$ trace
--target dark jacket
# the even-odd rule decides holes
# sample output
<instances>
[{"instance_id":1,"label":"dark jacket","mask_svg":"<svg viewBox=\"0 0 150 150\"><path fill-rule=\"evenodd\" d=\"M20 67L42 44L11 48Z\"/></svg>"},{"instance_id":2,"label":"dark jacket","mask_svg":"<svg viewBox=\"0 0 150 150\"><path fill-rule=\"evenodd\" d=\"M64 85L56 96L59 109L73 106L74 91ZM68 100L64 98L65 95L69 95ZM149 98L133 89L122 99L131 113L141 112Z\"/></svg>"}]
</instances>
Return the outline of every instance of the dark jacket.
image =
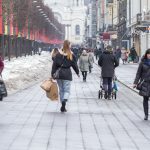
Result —
<instances>
[{"instance_id":1,"label":"dark jacket","mask_svg":"<svg viewBox=\"0 0 150 150\"><path fill-rule=\"evenodd\" d=\"M104 51L104 52L99 59L98 63L99 65L102 69L102 77L113 77L114 76L114 72L115 68L116 67L120 64L119 63L115 56L114 56L112 52L106 51Z\"/></svg>"},{"instance_id":2,"label":"dark jacket","mask_svg":"<svg viewBox=\"0 0 150 150\"><path fill-rule=\"evenodd\" d=\"M150 97L150 66L149 66L143 62L145 62L145 59L142 59L140 63L137 71L136 76L134 83L134 84L138 84L139 81L143 81L144 79L144 82L143 82L141 90L139 92L140 95L143 96Z\"/></svg>"},{"instance_id":3,"label":"dark jacket","mask_svg":"<svg viewBox=\"0 0 150 150\"><path fill-rule=\"evenodd\" d=\"M79 74L79 70L77 64L75 56L73 54L73 59L71 60L67 59L67 56L64 55L59 53L60 54L57 54L53 62L51 74L52 77L53 75L56 71L56 70L61 67L60 76L59 80L60 79L65 80L70 80L70 81L72 80L72 76L71 67L73 68L77 75ZM62 67L61 66L63 62L63 66Z\"/></svg>"},{"instance_id":4,"label":"dark jacket","mask_svg":"<svg viewBox=\"0 0 150 150\"><path fill-rule=\"evenodd\" d=\"M117 59L121 58L121 49L118 48L117 50L116 48L115 55Z\"/></svg>"}]
</instances>

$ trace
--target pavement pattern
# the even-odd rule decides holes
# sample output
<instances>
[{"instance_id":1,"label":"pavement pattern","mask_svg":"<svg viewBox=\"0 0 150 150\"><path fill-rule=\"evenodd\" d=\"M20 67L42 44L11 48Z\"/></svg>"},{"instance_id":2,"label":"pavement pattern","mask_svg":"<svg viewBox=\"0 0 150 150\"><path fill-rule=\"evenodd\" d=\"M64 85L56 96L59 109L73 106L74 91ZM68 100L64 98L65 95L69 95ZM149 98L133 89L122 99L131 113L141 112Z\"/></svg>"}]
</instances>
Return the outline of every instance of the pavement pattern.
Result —
<instances>
[{"instance_id":1,"label":"pavement pattern","mask_svg":"<svg viewBox=\"0 0 150 150\"><path fill-rule=\"evenodd\" d=\"M0 150L150 150L150 121L144 121L143 118L142 98L137 93L118 83L119 89L116 100L112 100L98 99L98 93L100 82L100 69L95 65L91 74L88 73L87 82L82 82L82 77L78 78L75 74L73 75L74 79L72 83L71 93L70 98L67 104L67 113L60 113L60 101L53 102L47 99L44 92L40 87L40 83L21 91L11 95L4 99L0 104ZM117 71L118 77L128 76L124 72L119 70L126 70L121 67Z\"/></svg>"}]
</instances>

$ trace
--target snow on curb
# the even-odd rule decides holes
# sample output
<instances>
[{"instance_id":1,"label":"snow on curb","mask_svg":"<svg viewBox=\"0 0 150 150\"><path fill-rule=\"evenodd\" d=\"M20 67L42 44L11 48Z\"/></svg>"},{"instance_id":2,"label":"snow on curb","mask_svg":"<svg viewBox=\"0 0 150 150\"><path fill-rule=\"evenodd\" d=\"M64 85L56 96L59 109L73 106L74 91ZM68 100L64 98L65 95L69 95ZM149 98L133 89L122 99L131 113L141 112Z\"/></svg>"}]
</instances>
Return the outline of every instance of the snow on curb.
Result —
<instances>
[{"instance_id":1,"label":"snow on curb","mask_svg":"<svg viewBox=\"0 0 150 150\"><path fill-rule=\"evenodd\" d=\"M39 82L49 77L50 76L51 68L51 58L50 53L46 52L42 52L42 54L41 55L37 55L22 57L15 59L10 60L12 61L5 61L5 68L2 74L4 82L5 82L9 95L10 94L20 90L24 89L30 85L32 85L36 82Z\"/></svg>"}]
</instances>

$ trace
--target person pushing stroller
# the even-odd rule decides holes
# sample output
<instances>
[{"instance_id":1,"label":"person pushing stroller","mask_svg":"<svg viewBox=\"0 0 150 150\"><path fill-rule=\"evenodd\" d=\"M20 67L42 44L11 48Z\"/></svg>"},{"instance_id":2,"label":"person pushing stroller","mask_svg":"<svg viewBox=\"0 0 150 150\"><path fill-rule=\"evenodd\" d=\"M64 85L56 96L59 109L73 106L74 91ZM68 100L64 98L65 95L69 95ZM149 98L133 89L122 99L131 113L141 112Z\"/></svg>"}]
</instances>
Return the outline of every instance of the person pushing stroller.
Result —
<instances>
[{"instance_id":1,"label":"person pushing stroller","mask_svg":"<svg viewBox=\"0 0 150 150\"><path fill-rule=\"evenodd\" d=\"M107 100L107 97L110 101L111 99L112 86L112 82L114 75L115 69L118 65L119 67L119 63L117 59L113 54L112 47L108 45L103 53L100 57L98 61L98 63L101 68L101 76L103 80L103 87L105 92L105 96L104 96Z\"/></svg>"}]
</instances>

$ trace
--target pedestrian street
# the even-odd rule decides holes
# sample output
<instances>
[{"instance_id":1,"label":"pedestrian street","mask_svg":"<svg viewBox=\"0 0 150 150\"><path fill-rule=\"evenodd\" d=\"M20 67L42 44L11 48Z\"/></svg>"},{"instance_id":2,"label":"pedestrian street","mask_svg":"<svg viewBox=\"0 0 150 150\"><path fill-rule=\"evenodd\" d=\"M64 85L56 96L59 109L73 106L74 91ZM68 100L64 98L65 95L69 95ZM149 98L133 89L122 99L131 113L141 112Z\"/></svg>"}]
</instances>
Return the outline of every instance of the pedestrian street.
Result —
<instances>
[{"instance_id":1,"label":"pedestrian street","mask_svg":"<svg viewBox=\"0 0 150 150\"><path fill-rule=\"evenodd\" d=\"M97 67L95 65L92 73L87 75L87 82L83 82L81 76L79 79L74 73L73 75L74 79L72 83L71 94L70 98L67 104L67 113L60 113L60 102L53 102L48 99L43 91L40 87L40 83L14 94L10 95L0 103L0 144L0 150L149 150L150 146L150 121L144 121L143 118L144 117L142 103L142 98L137 93L118 83L119 89L116 100L112 100L98 99L98 93L100 81L100 73Z\"/></svg>"}]
</instances>

